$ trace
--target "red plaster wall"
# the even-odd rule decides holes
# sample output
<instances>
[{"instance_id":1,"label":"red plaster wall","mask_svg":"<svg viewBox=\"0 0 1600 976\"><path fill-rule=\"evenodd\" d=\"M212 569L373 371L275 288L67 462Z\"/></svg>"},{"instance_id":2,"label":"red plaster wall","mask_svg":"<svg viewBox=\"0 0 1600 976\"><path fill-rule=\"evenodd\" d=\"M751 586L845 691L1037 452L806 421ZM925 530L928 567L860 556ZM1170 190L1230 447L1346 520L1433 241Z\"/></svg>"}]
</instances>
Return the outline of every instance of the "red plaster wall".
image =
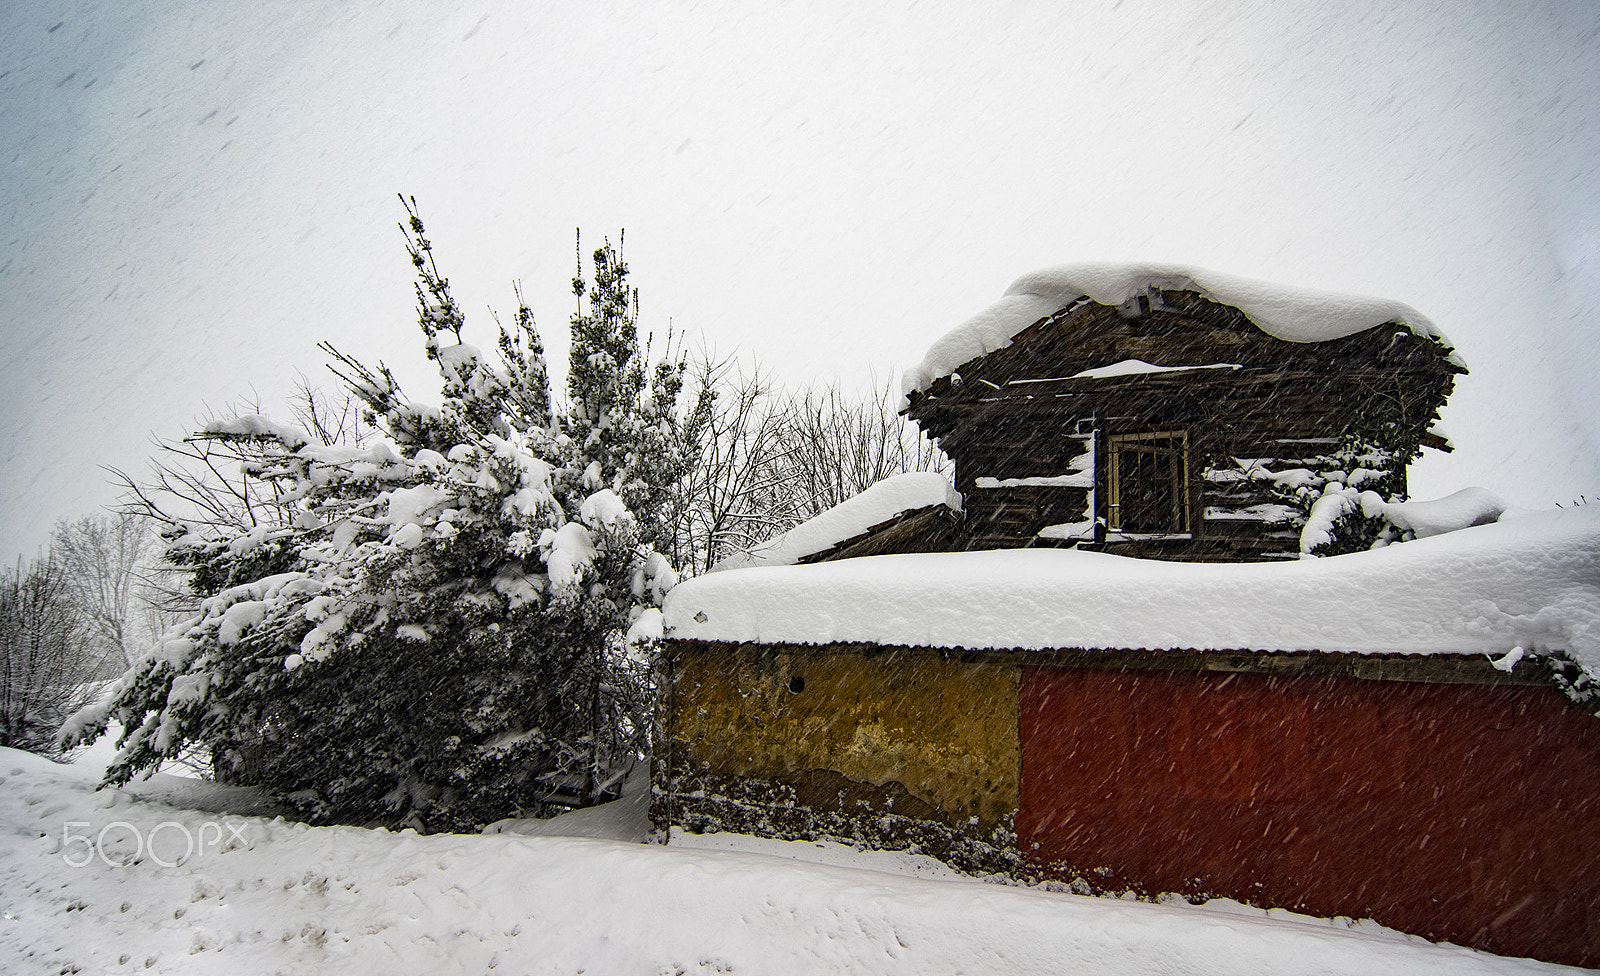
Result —
<instances>
[{"instance_id":1,"label":"red plaster wall","mask_svg":"<svg viewBox=\"0 0 1600 976\"><path fill-rule=\"evenodd\" d=\"M1020 689L1021 792L1016 827L1025 872L1035 877L1083 878L1100 889L1221 896L1318 915L1366 918L1435 940L1584 966L1600 966L1600 719L1570 707L1556 690L1542 687L1417 684L1320 676L1291 678L1200 672L1124 672L1025 667Z\"/></svg>"}]
</instances>

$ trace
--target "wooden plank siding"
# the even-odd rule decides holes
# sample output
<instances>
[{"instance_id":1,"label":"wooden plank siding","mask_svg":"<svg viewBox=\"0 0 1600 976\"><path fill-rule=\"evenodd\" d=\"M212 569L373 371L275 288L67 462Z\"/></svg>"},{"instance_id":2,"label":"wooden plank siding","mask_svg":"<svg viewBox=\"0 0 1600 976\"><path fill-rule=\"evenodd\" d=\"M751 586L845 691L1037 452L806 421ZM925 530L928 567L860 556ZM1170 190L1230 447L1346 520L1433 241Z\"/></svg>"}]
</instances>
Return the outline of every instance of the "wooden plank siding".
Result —
<instances>
[{"instance_id":1,"label":"wooden plank siding","mask_svg":"<svg viewBox=\"0 0 1600 976\"><path fill-rule=\"evenodd\" d=\"M964 522L966 530L965 549L1013 548L1019 538L1031 538L1044 526L1074 522L1083 519L1090 493L1087 488L1020 486L982 489L970 488L965 492Z\"/></svg>"},{"instance_id":2,"label":"wooden plank siding","mask_svg":"<svg viewBox=\"0 0 1600 976\"><path fill-rule=\"evenodd\" d=\"M1045 526L1083 521L1092 500L1094 519L1108 520L1109 438L1160 432L1182 432L1188 448L1188 539L1098 541L1090 547L1154 558L1233 561L1284 558L1298 553L1298 518L1266 518L1259 506L1284 504L1284 496L1260 481L1221 479L1237 458L1263 459L1275 470L1307 462L1355 432L1390 438L1399 452L1424 440L1461 369L1448 361L1444 347L1397 324L1382 325L1339 339L1306 343L1282 341L1261 331L1238 310L1187 291L1156 291L1120 309L1082 299L1020 332L1008 347L970 361L911 397L906 413L954 460L956 487L967 499L964 536L956 548L979 549L1064 544L1035 538ZM975 488L977 479L1050 478L1068 471L1086 432L1095 437L1095 489ZM1131 359L1184 370L1099 377L1075 375ZM1393 481L1403 493L1405 457L1397 457Z\"/></svg>"}]
</instances>

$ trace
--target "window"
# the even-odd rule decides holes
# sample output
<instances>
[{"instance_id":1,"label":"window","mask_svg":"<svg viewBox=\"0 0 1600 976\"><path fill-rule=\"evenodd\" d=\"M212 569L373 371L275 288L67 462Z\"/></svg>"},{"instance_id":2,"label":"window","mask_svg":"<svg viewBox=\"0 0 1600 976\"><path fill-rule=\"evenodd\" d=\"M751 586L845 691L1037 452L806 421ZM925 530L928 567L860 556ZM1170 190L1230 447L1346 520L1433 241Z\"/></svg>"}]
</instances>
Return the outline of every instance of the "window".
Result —
<instances>
[{"instance_id":1,"label":"window","mask_svg":"<svg viewBox=\"0 0 1600 976\"><path fill-rule=\"evenodd\" d=\"M1109 435L1107 447L1108 529L1113 532L1162 535L1189 533L1190 516L1187 437L1183 431Z\"/></svg>"}]
</instances>

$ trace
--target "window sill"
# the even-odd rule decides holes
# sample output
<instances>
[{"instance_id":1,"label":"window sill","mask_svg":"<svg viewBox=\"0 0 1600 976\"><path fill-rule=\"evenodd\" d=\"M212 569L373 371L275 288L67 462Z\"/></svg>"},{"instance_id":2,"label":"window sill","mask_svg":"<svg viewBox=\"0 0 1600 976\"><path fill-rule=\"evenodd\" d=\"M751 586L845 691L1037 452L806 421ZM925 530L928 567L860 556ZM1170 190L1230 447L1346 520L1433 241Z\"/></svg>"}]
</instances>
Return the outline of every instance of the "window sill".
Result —
<instances>
[{"instance_id":1,"label":"window sill","mask_svg":"<svg viewBox=\"0 0 1600 976\"><path fill-rule=\"evenodd\" d=\"M1108 531L1104 539L1105 543L1151 541L1185 541L1193 539L1193 533L1147 533L1112 531Z\"/></svg>"}]
</instances>

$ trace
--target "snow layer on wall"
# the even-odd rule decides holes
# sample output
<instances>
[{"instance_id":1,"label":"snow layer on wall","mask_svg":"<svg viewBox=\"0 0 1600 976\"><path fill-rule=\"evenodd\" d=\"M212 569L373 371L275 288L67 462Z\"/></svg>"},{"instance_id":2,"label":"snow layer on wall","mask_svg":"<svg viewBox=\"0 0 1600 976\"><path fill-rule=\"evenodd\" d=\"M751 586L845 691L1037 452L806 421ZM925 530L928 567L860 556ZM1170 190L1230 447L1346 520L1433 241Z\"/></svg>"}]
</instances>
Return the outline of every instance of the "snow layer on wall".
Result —
<instances>
[{"instance_id":1,"label":"snow layer on wall","mask_svg":"<svg viewBox=\"0 0 1600 976\"><path fill-rule=\"evenodd\" d=\"M963 499L944 475L933 472L910 472L884 479L857 495L746 552L734 553L711 567L711 573L758 566L781 566L793 564L805 556L828 549L902 513L940 504L959 510Z\"/></svg>"},{"instance_id":2,"label":"snow layer on wall","mask_svg":"<svg viewBox=\"0 0 1600 976\"><path fill-rule=\"evenodd\" d=\"M1166 372L1176 372L1224 368L1229 369L1237 369L1242 368L1241 364L1223 363L1194 366L1160 366L1136 359L1129 359L1106 366L1081 371L1070 377L1076 379L1081 378L1098 379Z\"/></svg>"},{"instance_id":3,"label":"snow layer on wall","mask_svg":"<svg viewBox=\"0 0 1600 976\"><path fill-rule=\"evenodd\" d=\"M1566 651L1592 672L1600 675L1600 507L1531 515L1362 553L1289 563L1183 564L1067 550L1015 550L869 557L803 566L757 568L691 579L670 593L664 609L667 637L731 641L813 643L867 641L891 645L1008 649L1087 648L1302 650L1368 653L1484 653L1499 657L1517 649Z\"/></svg>"},{"instance_id":4,"label":"snow layer on wall","mask_svg":"<svg viewBox=\"0 0 1600 976\"><path fill-rule=\"evenodd\" d=\"M1146 264L1092 263L1053 267L1029 273L1014 281L1001 299L934 342L919 366L904 375L903 392L924 391L936 378L948 375L965 362L1009 345L1019 332L1084 295L1101 304L1116 306L1152 288L1195 291L1218 302L1238 308L1266 333L1290 342L1315 342L1341 338L1390 321L1407 325L1415 334L1439 339L1448 349L1452 344L1430 320L1411 307L1397 301L1284 286L1179 264Z\"/></svg>"}]
</instances>

